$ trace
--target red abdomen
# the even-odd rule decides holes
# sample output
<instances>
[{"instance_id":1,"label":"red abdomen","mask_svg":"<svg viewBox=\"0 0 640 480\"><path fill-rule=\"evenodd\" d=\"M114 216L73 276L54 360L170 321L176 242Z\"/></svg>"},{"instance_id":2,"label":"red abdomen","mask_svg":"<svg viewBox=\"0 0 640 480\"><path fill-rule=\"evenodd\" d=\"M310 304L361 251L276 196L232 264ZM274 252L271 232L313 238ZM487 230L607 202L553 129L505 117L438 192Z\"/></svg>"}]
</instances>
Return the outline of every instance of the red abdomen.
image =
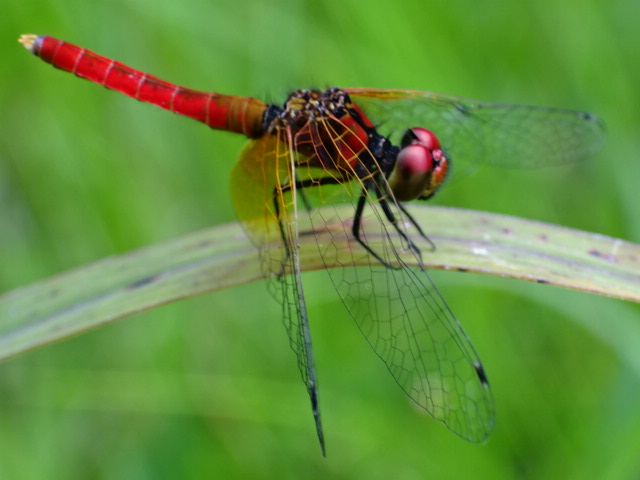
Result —
<instances>
[{"instance_id":1,"label":"red abdomen","mask_svg":"<svg viewBox=\"0 0 640 480\"><path fill-rule=\"evenodd\" d=\"M268 105L255 98L224 95L214 92L197 91L167 82L85 49L49 36L24 35L20 41L36 55L56 67L120 92L141 101L150 103L179 114L193 118L214 128L243 134L251 138L256 138L264 134L264 124L263 117Z\"/></svg>"}]
</instances>

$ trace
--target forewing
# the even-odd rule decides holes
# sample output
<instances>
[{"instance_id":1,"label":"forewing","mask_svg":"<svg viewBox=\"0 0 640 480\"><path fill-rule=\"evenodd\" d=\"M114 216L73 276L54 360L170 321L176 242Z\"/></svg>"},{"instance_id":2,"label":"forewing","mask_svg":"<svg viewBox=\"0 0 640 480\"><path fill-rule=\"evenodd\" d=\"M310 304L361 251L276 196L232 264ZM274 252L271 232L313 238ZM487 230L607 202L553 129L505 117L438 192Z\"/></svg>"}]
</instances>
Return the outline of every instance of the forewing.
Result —
<instances>
[{"instance_id":1,"label":"forewing","mask_svg":"<svg viewBox=\"0 0 640 480\"><path fill-rule=\"evenodd\" d=\"M409 268L404 260L414 254L407 250L403 240L385 224L377 205L372 201L368 209L377 209L373 215L369 212L365 223L371 246L396 268L388 268L379 264L369 256L372 265L368 267L352 267L349 262L339 261L338 252L342 247L325 239L319 245L323 259L329 265L341 264L341 268L328 268L328 273L340 298L377 355L381 358L398 384L416 404L463 438L473 441L483 441L492 430L495 415L492 395L479 358L461 326L441 296L424 268ZM369 255L361 249L353 248L354 261L362 261L354 258ZM350 236L350 231L346 228L338 237ZM429 255L428 250L423 250L423 255Z\"/></svg>"},{"instance_id":2,"label":"forewing","mask_svg":"<svg viewBox=\"0 0 640 480\"><path fill-rule=\"evenodd\" d=\"M319 209L311 216L319 250L336 291L377 355L381 358L398 384L415 403L460 436L472 441L483 441L492 429L495 414L492 395L480 360L464 331L438 291L424 268L409 268L406 262L420 257L420 253L408 247L406 236L417 231L409 229L410 221L390 196L383 197L398 224L395 228L381 207L379 198L373 193L376 189L375 181L386 183L381 175L370 175L367 182L365 213L359 233L360 237L390 268L386 267L353 241L348 251L352 258L345 260L345 248L339 239L352 238L352 218L337 223L333 217L338 214L330 208ZM365 187L355 176L350 185L319 185L309 189L319 201L318 206L326 206L340 198L355 203ZM369 267L353 267L354 263L363 265L363 259L368 259ZM330 125L326 123L324 136L332 135ZM429 244L425 242L422 254L429 255ZM388 191L387 185L376 185L379 191ZM333 225L331 232L324 227L328 224ZM370 174L380 166L372 165ZM342 196L337 196L335 189L340 189Z\"/></svg>"},{"instance_id":3,"label":"forewing","mask_svg":"<svg viewBox=\"0 0 640 480\"><path fill-rule=\"evenodd\" d=\"M484 103L460 97L430 92L406 90L384 90L346 89L353 101L357 103L383 134L389 134L396 143L407 128L423 127L433 131L440 140L442 148L455 161L525 167L558 165L580 161L598 150L604 141L604 125L598 117L580 112L551 108Z\"/></svg>"}]
</instances>

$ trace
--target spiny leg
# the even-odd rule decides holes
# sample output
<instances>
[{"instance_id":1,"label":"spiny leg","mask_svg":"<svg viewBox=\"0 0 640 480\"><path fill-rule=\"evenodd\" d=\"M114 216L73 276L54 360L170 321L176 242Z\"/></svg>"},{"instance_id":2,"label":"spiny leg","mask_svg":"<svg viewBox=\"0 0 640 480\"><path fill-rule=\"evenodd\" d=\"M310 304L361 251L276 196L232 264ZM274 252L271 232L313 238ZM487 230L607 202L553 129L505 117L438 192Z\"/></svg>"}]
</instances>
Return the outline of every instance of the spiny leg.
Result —
<instances>
[{"instance_id":1,"label":"spiny leg","mask_svg":"<svg viewBox=\"0 0 640 480\"><path fill-rule=\"evenodd\" d=\"M402 203L397 203L398 207L404 215L408 218L411 223L416 229L421 237L429 243L433 252L437 248L429 237L425 234L420 225L408 211Z\"/></svg>"},{"instance_id":2,"label":"spiny leg","mask_svg":"<svg viewBox=\"0 0 640 480\"><path fill-rule=\"evenodd\" d=\"M366 204L367 190L363 188L359 197L353 220L352 233L354 237L360 245L385 267L392 269L396 269L400 267L394 267L387 262L370 247L361 237L361 225L364 208Z\"/></svg>"},{"instance_id":3,"label":"spiny leg","mask_svg":"<svg viewBox=\"0 0 640 480\"><path fill-rule=\"evenodd\" d=\"M385 267L390 268L397 268L388 263L377 253L372 249L362 237L361 233L362 217L366 203L367 191L366 187L363 187L355 210L352 228L352 233L357 242L368 252ZM421 259L421 253L419 248L412 242L404 231L399 226L396 218L389 206L389 204L384 195L379 188L375 187L376 194L386 219L391 223L398 234L406 241L409 248ZM306 208L309 212L311 208L307 197L304 193L305 189L315 187L326 185L339 185L345 182L346 178L328 177L322 177L295 181L296 190L301 193ZM398 207L416 228L421 236L434 248L434 244L424 233L420 226L415 220L399 202ZM291 183L281 186L281 192L291 190ZM279 206L277 203L277 196L274 190L276 213L279 219ZM284 232L282 224L280 219L279 225L281 234L284 241Z\"/></svg>"},{"instance_id":4,"label":"spiny leg","mask_svg":"<svg viewBox=\"0 0 640 480\"><path fill-rule=\"evenodd\" d=\"M390 207L385 193L382 192L376 183L374 187L379 204L383 211L388 222L392 224L397 233L406 241L409 249L417 256L421 263L422 263L421 251L409 237L405 231L401 229L395 216ZM404 214L407 211L401 208L399 203L396 203ZM416 224L409 214L409 218L415 226ZM419 228L420 233L424 236Z\"/></svg>"}]
</instances>

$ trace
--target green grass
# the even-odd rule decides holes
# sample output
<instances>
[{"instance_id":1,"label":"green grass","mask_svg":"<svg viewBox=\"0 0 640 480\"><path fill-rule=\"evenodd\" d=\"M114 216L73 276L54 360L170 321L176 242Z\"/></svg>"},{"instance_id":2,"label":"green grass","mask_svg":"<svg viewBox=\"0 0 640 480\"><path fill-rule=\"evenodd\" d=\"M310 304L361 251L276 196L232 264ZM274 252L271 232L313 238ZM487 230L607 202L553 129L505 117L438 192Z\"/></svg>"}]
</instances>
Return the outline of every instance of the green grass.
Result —
<instances>
[{"instance_id":1,"label":"green grass","mask_svg":"<svg viewBox=\"0 0 640 480\"><path fill-rule=\"evenodd\" d=\"M603 152L589 162L567 168L513 171L487 167L464 179L454 178L433 203L497 212L559 224L638 242L640 235L637 194L640 165L636 160L638 148L639 15L633 2L441 2L225 2L196 0L185 2L30 2L7 0L1 20L0 127L0 291L7 291L104 258L234 219L227 180L243 140L138 103L51 68L26 54L15 39L24 32L53 34L189 87L281 100L291 88L334 85L435 90L491 101L557 106L595 112L606 120L609 134ZM497 427L485 446L466 443L412 408L328 290L323 275L308 274L309 296L329 457L320 457L306 397L276 306L260 282L155 309L0 364L0 478L300 478L633 478L640 467L639 367L633 353L640 316L638 305L540 285L448 272L432 274L485 362L497 403Z\"/></svg>"}]
</instances>

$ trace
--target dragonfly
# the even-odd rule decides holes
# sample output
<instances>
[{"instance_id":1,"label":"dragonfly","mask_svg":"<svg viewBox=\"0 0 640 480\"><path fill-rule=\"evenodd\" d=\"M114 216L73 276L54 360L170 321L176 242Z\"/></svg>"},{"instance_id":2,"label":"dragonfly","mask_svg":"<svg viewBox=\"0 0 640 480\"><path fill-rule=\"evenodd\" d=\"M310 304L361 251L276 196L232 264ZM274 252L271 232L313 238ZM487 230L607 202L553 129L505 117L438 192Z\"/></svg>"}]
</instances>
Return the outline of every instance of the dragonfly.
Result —
<instances>
[{"instance_id":1,"label":"dragonfly","mask_svg":"<svg viewBox=\"0 0 640 480\"><path fill-rule=\"evenodd\" d=\"M603 122L595 115L563 109L485 103L452 95L413 90L349 88L303 89L292 92L281 106L252 98L200 91L176 85L51 36L23 35L19 40L23 46L49 64L136 99L194 119L214 129L242 134L249 139L231 173L231 190L234 207L248 237L257 248L269 291L281 305L284 324L310 399L317 435L324 455L326 451L320 412L317 379L302 275L300 238L311 233L301 229L301 220L308 215L330 282L363 335L401 388L413 402L460 437L473 442L483 442L493 429L495 418L494 401L483 364L462 327L432 281L422 261L422 255L436 248L403 203L430 199L443 184L453 160L508 166L553 166L580 161L597 152L604 138ZM327 234L322 228L329 217L311 214L345 204L354 206L352 218L340 218L340 231ZM347 260L338 254L344 237L354 240Z\"/></svg>"}]
</instances>

